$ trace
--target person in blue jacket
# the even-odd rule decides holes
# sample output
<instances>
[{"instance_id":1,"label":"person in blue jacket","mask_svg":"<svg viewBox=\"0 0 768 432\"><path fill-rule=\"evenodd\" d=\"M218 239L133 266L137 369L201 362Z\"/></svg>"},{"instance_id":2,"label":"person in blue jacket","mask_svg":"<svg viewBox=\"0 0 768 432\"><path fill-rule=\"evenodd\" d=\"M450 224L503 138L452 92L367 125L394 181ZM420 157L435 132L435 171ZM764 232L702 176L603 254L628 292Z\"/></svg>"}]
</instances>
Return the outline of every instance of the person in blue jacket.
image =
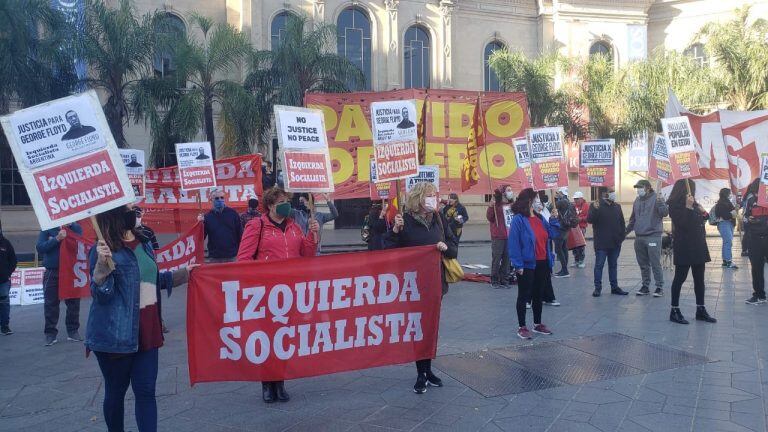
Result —
<instances>
[{"instance_id":1,"label":"person in blue jacket","mask_svg":"<svg viewBox=\"0 0 768 432\"><path fill-rule=\"evenodd\" d=\"M548 222L534 207L536 193L529 188L521 192L512 206L512 211L515 215L512 220L507 244L511 263L518 276L518 295L516 305L519 328L517 334L521 339L532 339L532 334L526 325L526 303L530 302L533 310L534 322L533 332L546 335L552 335L551 331L541 321L543 299L543 295L550 277L554 262L554 256L550 247L550 240L558 234L559 228L557 209L553 208L551 217Z\"/></svg>"},{"instance_id":2,"label":"person in blue jacket","mask_svg":"<svg viewBox=\"0 0 768 432\"><path fill-rule=\"evenodd\" d=\"M58 342L57 336L60 307L59 290L59 251L61 243L68 234L64 227L40 231L36 245L36 250L42 257L42 263L45 270L43 278L44 309L44 316L45 324L44 328L45 340L45 346L51 346ZM80 298L65 300L67 311L65 320L68 340L77 342L82 341L79 331L80 323L79 319L80 309ZM66 226L79 236L84 232L77 222Z\"/></svg>"}]
</instances>

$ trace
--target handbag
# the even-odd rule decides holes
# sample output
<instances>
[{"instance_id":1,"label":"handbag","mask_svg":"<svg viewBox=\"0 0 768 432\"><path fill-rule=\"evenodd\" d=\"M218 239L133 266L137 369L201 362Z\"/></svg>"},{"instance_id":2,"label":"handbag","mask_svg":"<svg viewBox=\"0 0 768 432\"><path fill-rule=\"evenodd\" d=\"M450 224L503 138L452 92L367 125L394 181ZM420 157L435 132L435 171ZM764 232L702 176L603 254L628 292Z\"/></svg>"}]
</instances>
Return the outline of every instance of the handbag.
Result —
<instances>
[{"instance_id":1,"label":"handbag","mask_svg":"<svg viewBox=\"0 0 768 432\"><path fill-rule=\"evenodd\" d=\"M586 240L582 231L579 227L575 227L570 229L568 233L567 244L567 249L572 250L576 248L581 247L586 245Z\"/></svg>"},{"instance_id":2,"label":"handbag","mask_svg":"<svg viewBox=\"0 0 768 432\"><path fill-rule=\"evenodd\" d=\"M443 265L445 279L447 283L456 283L462 281L464 276L464 272L457 258L448 258L441 254L441 257ZM441 237L445 243L445 229L442 221L442 217L439 213L435 214L438 219L441 231Z\"/></svg>"}]
</instances>

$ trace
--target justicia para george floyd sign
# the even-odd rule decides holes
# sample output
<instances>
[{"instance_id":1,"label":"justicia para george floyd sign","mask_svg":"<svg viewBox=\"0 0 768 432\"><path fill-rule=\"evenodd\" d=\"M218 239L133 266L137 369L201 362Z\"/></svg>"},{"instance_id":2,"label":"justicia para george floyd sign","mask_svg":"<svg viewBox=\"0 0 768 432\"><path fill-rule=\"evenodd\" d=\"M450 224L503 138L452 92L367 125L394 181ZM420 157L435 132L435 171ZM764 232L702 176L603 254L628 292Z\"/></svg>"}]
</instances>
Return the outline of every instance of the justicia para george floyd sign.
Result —
<instances>
[{"instance_id":1,"label":"justicia para george floyd sign","mask_svg":"<svg viewBox=\"0 0 768 432\"><path fill-rule=\"evenodd\" d=\"M79 95L67 97L15 112L0 119L21 176L42 229L47 229L65 225L134 201L135 196L97 96L93 90Z\"/></svg>"}]
</instances>

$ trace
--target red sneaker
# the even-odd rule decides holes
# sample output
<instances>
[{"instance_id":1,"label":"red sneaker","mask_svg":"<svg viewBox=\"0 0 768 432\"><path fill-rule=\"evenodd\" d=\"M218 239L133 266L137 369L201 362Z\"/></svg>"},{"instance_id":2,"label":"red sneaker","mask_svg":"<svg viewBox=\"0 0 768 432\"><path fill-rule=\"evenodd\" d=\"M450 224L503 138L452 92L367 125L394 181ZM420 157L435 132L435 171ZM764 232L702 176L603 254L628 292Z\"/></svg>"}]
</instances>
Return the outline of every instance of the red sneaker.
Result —
<instances>
[{"instance_id":1,"label":"red sneaker","mask_svg":"<svg viewBox=\"0 0 768 432\"><path fill-rule=\"evenodd\" d=\"M552 331L545 326L547 325L541 324L536 324L534 327L533 332L546 335L551 335Z\"/></svg>"},{"instance_id":2,"label":"red sneaker","mask_svg":"<svg viewBox=\"0 0 768 432\"><path fill-rule=\"evenodd\" d=\"M532 335L530 331L527 327L523 326L525 327L519 327L517 334L521 339L532 339Z\"/></svg>"}]
</instances>

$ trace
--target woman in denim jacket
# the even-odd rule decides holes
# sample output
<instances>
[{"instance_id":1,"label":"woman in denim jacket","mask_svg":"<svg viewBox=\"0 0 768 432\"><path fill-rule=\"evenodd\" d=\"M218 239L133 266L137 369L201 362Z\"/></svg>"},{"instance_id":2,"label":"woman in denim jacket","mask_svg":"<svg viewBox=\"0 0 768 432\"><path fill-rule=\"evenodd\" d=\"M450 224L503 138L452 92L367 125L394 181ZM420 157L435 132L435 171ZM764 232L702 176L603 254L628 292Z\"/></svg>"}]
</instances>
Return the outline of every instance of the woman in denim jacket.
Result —
<instances>
[{"instance_id":1,"label":"woman in denim jacket","mask_svg":"<svg viewBox=\"0 0 768 432\"><path fill-rule=\"evenodd\" d=\"M171 272L159 272L152 247L148 239L135 230L136 216L133 206L129 204L98 215L96 219L105 239L90 251L91 291L93 299L88 319L85 344L88 350L95 352L104 380L105 391L103 410L106 424L109 432L122 432L124 428L124 397L130 383L135 396L135 416L139 432L152 432L157 430L157 408L155 396L155 388L158 371L158 348L164 344L158 300L160 290L167 290L170 295L172 287L187 283L188 273L186 268Z\"/></svg>"}]
</instances>

